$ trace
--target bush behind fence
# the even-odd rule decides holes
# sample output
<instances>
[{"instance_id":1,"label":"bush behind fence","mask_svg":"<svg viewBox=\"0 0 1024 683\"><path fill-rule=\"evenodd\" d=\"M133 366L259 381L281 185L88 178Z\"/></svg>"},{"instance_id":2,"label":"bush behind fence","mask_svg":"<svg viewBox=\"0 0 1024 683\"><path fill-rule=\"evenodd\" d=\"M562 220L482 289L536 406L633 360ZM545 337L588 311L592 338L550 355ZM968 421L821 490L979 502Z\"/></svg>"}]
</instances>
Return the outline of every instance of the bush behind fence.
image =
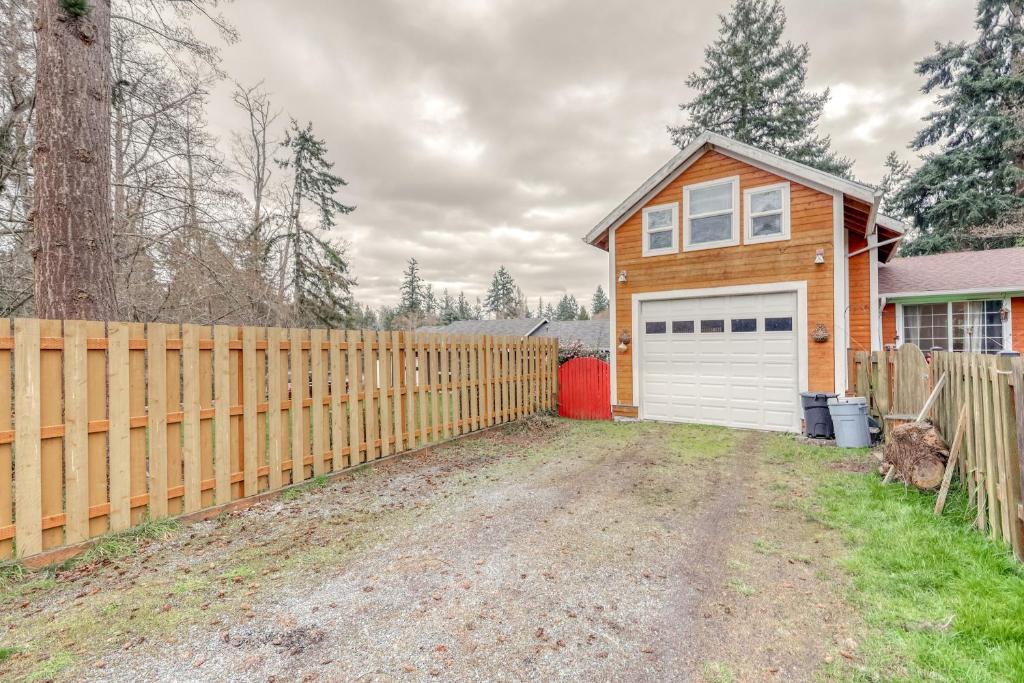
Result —
<instances>
[{"instance_id":1,"label":"bush behind fence","mask_svg":"<svg viewBox=\"0 0 1024 683\"><path fill-rule=\"evenodd\" d=\"M340 330L267 328L19 319L0 321L0 559L28 557L156 518L191 513L274 490L390 455L554 408L557 378L557 340Z\"/></svg>"}]
</instances>

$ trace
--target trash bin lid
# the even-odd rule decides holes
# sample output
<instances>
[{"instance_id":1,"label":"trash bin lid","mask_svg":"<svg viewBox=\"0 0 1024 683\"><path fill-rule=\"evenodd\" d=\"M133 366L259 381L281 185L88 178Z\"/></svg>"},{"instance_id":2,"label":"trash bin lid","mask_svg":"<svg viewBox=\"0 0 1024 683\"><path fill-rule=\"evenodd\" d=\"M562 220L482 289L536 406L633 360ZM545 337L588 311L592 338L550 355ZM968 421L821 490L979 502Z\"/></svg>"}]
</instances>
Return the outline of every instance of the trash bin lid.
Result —
<instances>
[{"instance_id":1,"label":"trash bin lid","mask_svg":"<svg viewBox=\"0 0 1024 683\"><path fill-rule=\"evenodd\" d=\"M868 400L864 397L855 396L845 397L840 397L836 396L828 399L828 405L868 405Z\"/></svg>"},{"instance_id":2,"label":"trash bin lid","mask_svg":"<svg viewBox=\"0 0 1024 683\"><path fill-rule=\"evenodd\" d=\"M801 392L801 397L814 398L820 398L829 399L834 398L839 395L835 393L823 392Z\"/></svg>"}]
</instances>

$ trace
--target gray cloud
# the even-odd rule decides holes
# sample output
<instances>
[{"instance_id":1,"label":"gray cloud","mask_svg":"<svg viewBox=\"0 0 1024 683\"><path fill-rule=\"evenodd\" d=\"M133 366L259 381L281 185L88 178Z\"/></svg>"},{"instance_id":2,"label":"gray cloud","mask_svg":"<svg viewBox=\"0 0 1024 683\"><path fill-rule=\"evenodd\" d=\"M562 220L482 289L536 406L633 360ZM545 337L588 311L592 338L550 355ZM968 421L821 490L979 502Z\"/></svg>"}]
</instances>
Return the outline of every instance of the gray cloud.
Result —
<instances>
[{"instance_id":1,"label":"gray cloud","mask_svg":"<svg viewBox=\"0 0 1024 683\"><path fill-rule=\"evenodd\" d=\"M239 27L243 41L224 50L225 70L244 84L263 80L281 107L301 121L311 120L328 143L337 171L351 183L341 198L359 209L339 221L337 234L349 242L360 302L393 304L406 258L415 256L434 285L480 296L497 266L507 264L534 304L538 295L550 300L568 291L585 300L606 277L606 255L582 243L579 238L674 152L664 128L681 120L676 104L690 97L683 80L699 63L729 3L708 0L593 3L582 0L468 0L297 2L246 0L224 7L226 16ZM920 96L913 63L931 51L933 42L966 39L972 32L973 4L957 0L863 0L856 2L787 0L789 40L811 43L810 87L832 89L833 100L822 126L840 152L858 160L854 171L865 181L876 181L888 150L904 150L930 103ZM225 86L213 93L210 122L222 135L241 124Z\"/></svg>"}]
</instances>

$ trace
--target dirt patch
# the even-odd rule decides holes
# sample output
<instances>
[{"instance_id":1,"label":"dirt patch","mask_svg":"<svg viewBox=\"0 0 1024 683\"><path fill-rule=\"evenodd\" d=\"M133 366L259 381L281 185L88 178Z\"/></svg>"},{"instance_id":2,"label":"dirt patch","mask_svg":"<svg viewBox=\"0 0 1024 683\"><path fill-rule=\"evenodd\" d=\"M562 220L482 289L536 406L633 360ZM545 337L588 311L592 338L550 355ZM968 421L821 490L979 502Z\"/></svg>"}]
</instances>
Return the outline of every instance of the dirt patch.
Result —
<instances>
[{"instance_id":1,"label":"dirt patch","mask_svg":"<svg viewBox=\"0 0 1024 683\"><path fill-rule=\"evenodd\" d=\"M830 545L794 502L807 493L806 484L762 456L765 435L686 425L584 423L541 417L359 472L291 501L275 501L186 529L169 541L152 544L138 555L63 577L5 616L1 644L20 651L1 664L16 678L43 671L59 679L109 680L452 680L766 680L809 680L844 638L845 610L828 588Z\"/></svg>"}]
</instances>

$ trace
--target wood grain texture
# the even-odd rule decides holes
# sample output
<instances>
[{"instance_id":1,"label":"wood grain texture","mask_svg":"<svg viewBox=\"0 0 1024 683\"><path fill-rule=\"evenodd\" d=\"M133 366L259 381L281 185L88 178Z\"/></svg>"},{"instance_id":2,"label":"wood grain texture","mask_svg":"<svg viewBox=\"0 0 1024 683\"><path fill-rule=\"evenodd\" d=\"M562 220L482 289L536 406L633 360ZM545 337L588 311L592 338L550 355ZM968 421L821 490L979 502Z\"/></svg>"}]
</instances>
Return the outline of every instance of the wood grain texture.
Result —
<instances>
[{"instance_id":1,"label":"wood grain texture","mask_svg":"<svg viewBox=\"0 0 1024 683\"><path fill-rule=\"evenodd\" d=\"M182 327L182 351L183 419L182 423L183 437L183 451L184 511L188 513L198 510L201 504L201 463L199 361L199 326L185 323Z\"/></svg>"},{"instance_id":2,"label":"wood grain texture","mask_svg":"<svg viewBox=\"0 0 1024 683\"><path fill-rule=\"evenodd\" d=\"M23 557L42 552L42 533L40 411L41 395L39 346L40 324L39 320L17 319L14 326L15 402L15 450L17 454L15 461L15 509L17 528L16 539L18 556Z\"/></svg>"},{"instance_id":3,"label":"wood grain texture","mask_svg":"<svg viewBox=\"0 0 1024 683\"><path fill-rule=\"evenodd\" d=\"M87 351L87 331L85 321L66 321L64 329L64 417L66 450L64 461L65 489L65 542L69 544L81 542L89 536L88 414Z\"/></svg>"},{"instance_id":4,"label":"wood grain texture","mask_svg":"<svg viewBox=\"0 0 1024 683\"><path fill-rule=\"evenodd\" d=\"M230 339L230 328L217 325L214 329L214 349L213 353L214 373L215 447L214 470L215 485L214 496L216 504L225 504L231 500L230 478L231 474L231 421L230 416L231 398Z\"/></svg>"},{"instance_id":5,"label":"wood grain texture","mask_svg":"<svg viewBox=\"0 0 1024 683\"><path fill-rule=\"evenodd\" d=\"M130 527L130 498L131 492L130 469L130 452L129 369L129 326L124 323L110 323L108 330L108 379L110 414L109 447L110 526L112 531L120 531Z\"/></svg>"},{"instance_id":6,"label":"wood grain texture","mask_svg":"<svg viewBox=\"0 0 1024 683\"><path fill-rule=\"evenodd\" d=\"M147 410L149 434L149 513L152 519L159 519L168 516L167 485L167 417L168 413L166 399L166 327L159 323L150 323L147 328L148 350L147 377Z\"/></svg>"}]
</instances>

